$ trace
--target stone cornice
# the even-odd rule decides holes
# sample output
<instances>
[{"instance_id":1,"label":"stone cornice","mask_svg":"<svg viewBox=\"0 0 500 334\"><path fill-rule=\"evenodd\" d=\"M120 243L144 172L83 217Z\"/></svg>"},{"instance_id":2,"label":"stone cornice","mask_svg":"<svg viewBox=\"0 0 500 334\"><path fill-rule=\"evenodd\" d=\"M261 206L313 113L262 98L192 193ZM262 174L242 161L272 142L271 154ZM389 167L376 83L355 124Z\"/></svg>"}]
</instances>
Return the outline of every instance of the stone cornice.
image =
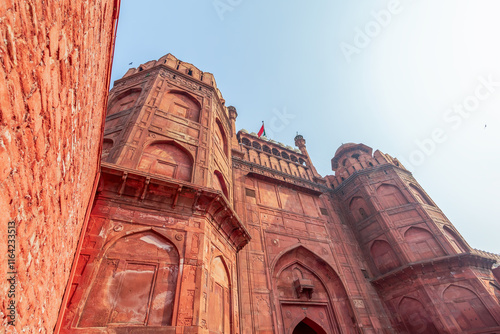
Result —
<instances>
[{"instance_id":1,"label":"stone cornice","mask_svg":"<svg viewBox=\"0 0 500 334\"><path fill-rule=\"evenodd\" d=\"M388 163L383 165L362 169L363 170L358 170L352 174L333 190L329 189L333 194L336 194L341 191L358 176L365 175L381 170L388 169L388 167L391 168L396 169L412 177L412 173L406 170Z\"/></svg>"},{"instance_id":2,"label":"stone cornice","mask_svg":"<svg viewBox=\"0 0 500 334\"><path fill-rule=\"evenodd\" d=\"M139 207L151 208L159 212L201 215L206 216L214 228L220 232L233 247L238 251L246 245L251 239L250 235L229 202L221 192L214 189L198 186L191 183L127 168L109 163L101 163L101 182L97 191L118 198L122 198L130 204L131 200Z\"/></svg>"},{"instance_id":3,"label":"stone cornice","mask_svg":"<svg viewBox=\"0 0 500 334\"><path fill-rule=\"evenodd\" d=\"M402 266L383 275L374 278L370 281L375 285L382 287L387 287L402 282L409 281L418 277L424 276L427 273L431 273L440 267L452 268L467 267L472 267L491 270L492 266L496 261L490 258L470 253L462 253L449 256L441 257L412 263Z\"/></svg>"},{"instance_id":4,"label":"stone cornice","mask_svg":"<svg viewBox=\"0 0 500 334\"><path fill-rule=\"evenodd\" d=\"M233 156L233 168L240 169L248 171L248 175L267 180L280 183L299 190L319 195L329 191L330 189L323 185L319 184L300 178L266 167L243 160Z\"/></svg>"}]
</instances>

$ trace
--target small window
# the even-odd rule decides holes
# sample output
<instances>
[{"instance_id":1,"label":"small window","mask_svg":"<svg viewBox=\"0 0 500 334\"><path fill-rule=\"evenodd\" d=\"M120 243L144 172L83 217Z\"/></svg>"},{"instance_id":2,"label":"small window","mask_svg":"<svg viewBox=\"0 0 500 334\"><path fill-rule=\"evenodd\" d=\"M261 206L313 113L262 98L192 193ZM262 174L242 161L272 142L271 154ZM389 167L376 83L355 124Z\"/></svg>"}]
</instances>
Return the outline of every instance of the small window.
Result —
<instances>
[{"instance_id":1,"label":"small window","mask_svg":"<svg viewBox=\"0 0 500 334\"><path fill-rule=\"evenodd\" d=\"M359 208L359 213L360 215L363 219L367 217L366 210L365 212L364 208Z\"/></svg>"},{"instance_id":2,"label":"small window","mask_svg":"<svg viewBox=\"0 0 500 334\"><path fill-rule=\"evenodd\" d=\"M247 188L246 189L246 196L255 198L256 197L256 193L255 190Z\"/></svg>"},{"instance_id":3,"label":"small window","mask_svg":"<svg viewBox=\"0 0 500 334\"><path fill-rule=\"evenodd\" d=\"M368 273L367 270L363 269L361 269L362 272L365 278L368 278L366 279L370 278Z\"/></svg>"},{"instance_id":4,"label":"small window","mask_svg":"<svg viewBox=\"0 0 500 334\"><path fill-rule=\"evenodd\" d=\"M325 208L320 208L320 210L321 214L327 216L329 215L327 209Z\"/></svg>"},{"instance_id":5,"label":"small window","mask_svg":"<svg viewBox=\"0 0 500 334\"><path fill-rule=\"evenodd\" d=\"M190 68L188 71L188 75L192 76L193 74L193 72Z\"/></svg>"},{"instance_id":6,"label":"small window","mask_svg":"<svg viewBox=\"0 0 500 334\"><path fill-rule=\"evenodd\" d=\"M257 142L253 142L252 145L255 149L261 150L261 145Z\"/></svg>"}]
</instances>

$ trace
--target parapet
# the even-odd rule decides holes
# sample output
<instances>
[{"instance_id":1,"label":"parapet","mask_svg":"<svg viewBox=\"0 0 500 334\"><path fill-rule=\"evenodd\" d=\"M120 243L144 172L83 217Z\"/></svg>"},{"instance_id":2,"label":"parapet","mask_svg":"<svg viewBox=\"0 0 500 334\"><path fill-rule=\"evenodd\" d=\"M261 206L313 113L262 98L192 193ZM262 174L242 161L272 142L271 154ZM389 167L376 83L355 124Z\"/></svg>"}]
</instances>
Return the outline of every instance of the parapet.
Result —
<instances>
[{"instance_id":1,"label":"parapet","mask_svg":"<svg viewBox=\"0 0 500 334\"><path fill-rule=\"evenodd\" d=\"M181 61L171 54L169 53L157 60L152 60L140 65L136 68L130 68L121 79L117 80L118 81L131 76L151 69L158 66L165 66L172 70L174 70L183 75L190 77L207 85L213 87L216 93L220 100L224 103L224 100L221 93L217 87L215 79L212 73L207 72L203 72L193 65L189 63Z\"/></svg>"}]
</instances>

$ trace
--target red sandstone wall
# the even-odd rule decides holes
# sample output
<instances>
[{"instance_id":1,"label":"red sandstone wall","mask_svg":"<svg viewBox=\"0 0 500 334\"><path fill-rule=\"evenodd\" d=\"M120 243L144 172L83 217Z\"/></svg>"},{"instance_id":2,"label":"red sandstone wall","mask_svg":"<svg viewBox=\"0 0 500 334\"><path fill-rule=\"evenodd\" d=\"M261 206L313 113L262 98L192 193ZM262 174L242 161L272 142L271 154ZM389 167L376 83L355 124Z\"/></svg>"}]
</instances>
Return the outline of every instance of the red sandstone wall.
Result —
<instances>
[{"instance_id":1,"label":"red sandstone wall","mask_svg":"<svg viewBox=\"0 0 500 334\"><path fill-rule=\"evenodd\" d=\"M98 166L102 124L107 96L118 1L112 0L70 1L24 1L2 0L0 4L0 210L0 252L1 256L0 285L0 332L52 332L57 319L85 215L91 195ZM17 311L15 328L7 325L6 308L8 302L6 278L7 260L7 223L12 219L17 225L16 251L17 282L15 299Z\"/></svg>"}]
</instances>

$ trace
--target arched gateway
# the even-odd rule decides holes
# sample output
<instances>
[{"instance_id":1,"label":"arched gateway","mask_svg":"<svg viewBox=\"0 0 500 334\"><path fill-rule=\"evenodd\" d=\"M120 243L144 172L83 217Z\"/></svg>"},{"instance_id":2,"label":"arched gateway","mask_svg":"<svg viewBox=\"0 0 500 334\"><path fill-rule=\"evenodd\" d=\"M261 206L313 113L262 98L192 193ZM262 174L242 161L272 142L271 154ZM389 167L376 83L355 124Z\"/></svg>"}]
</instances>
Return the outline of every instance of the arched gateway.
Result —
<instances>
[{"instance_id":1,"label":"arched gateway","mask_svg":"<svg viewBox=\"0 0 500 334\"><path fill-rule=\"evenodd\" d=\"M328 263L303 246L298 246L282 254L274 265L273 280L275 295L275 302L279 325L286 334L310 333L355 333L353 322L354 317L346 291L338 275Z\"/></svg>"}]
</instances>

